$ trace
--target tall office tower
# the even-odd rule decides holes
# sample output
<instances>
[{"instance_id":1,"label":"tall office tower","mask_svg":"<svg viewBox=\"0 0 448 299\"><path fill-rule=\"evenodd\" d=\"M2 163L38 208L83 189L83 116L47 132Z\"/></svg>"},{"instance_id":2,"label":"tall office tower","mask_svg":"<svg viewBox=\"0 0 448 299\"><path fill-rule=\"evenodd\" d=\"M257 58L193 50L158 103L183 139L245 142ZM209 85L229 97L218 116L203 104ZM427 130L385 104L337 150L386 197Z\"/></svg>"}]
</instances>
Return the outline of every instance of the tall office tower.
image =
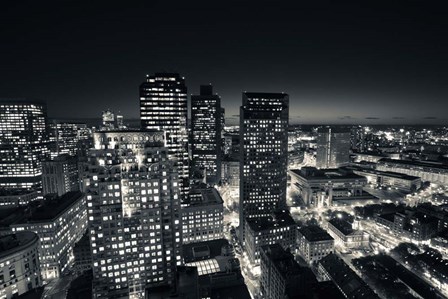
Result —
<instances>
[{"instance_id":1,"label":"tall office tower","mask_svg":"<svg viewBox=\"0 0 448 299\"><path fill-rule=\"evenodd\" d=\"M317 143L317 147L316 164L317 168L322 168L326 169L331 168L337 168L345 165L350 162L351 135L350 131L342 128L336 128L326 127L318 130Z\"/></svg>"},{"instance_id":2,"label":"tall office tower","mask_svg":"<svg viewBox=\"0 0 448 299\"><path fill-rule=\"evenodd\" d=\"M222 111L220 102L222 101L219 96L213 93L213 89L212 85L204 85L200 87L200 95L191 95L191 137L192 163L194 168L202 172L206 177L206 182L212 184L216 184L220 181L221 173L222 149L221 142Z\"/></svg>"},{"instance_id":3,"label":"tall office tower","mask_svg":"<svg viewBox=\"0 0 448 299\"><path fill-rule=\"evenodd\" d=\"M268 217L274 210L286 207L287 168L288 138L289 96L283 93L252 93L244 92L242 105L240 109L240 214L240 239L244 241L245 218Z\"/></svg>"},{"instance_id":4,"label":"tall office tower","mask_svg":"<svg viewBox=\"0 0 448 299\"><path fill-rule=\"evenodd\" d=\"M75 191L79 190L78 162L76 157L73 157L67 154L55 157L53 160L43 161L42 164L42 179L43 195L52 194L57 194L59 197L68 192Z\"/></svg>"},{"instance_id":5,"label":"tall office tower","mask_svg":"<svg viewBox=\"0 0 448 299\"><path fill-rule=\"evenodd\" d=\"M77 155L79 138L78 137L78 124L72 123L51 123L49 133L51 145L51 158L54 158L58 156L63 154L67 154L71 156Z\"/></svg>"},{"instance_id":6,"label":"tall office tower","mask_svg":"<svg viewBox=\"0 0 448 299\"><path fill-rule=\"evenodd\" d=\"M40 189L41 183L41 161L49 156L49 141L47 131L47 125L46 104L29 100L0 100L0 188L11 189Z\"/></svg>"},{"instance_id":7,"label":"tall office tower","mask_svg":"<svg viewBox=\"0 0 448 299\"><path fill-rule=\"evenodd\" d=\"M176 161L175 165L178 169L180 185L180 190L182 198L187 198L189 189L189 168L188 145L187 118L187 88L185 84L185 80L179 74L169 73L157 73L153 76L147 75L146 80L140 86L140 111L141 125L142 129L164 130L166 138L166 146L169 151L169 158Z\"/></svg>"},{"instance_id":8,"label":"tall office tower","mask_svg":"<svg viewBox=\"0 0 448 299\"><path fill-rule=\"evenodd\" d=\"M90 150L87 174L85 185L91 242L94 281L93 298L144 298L146 288L171 284L175 278L176 265L181 265L181 217L178 179L178 175L173 162L168 159L168 150L164 146L164 133L160 131L106 131L94 133L94 148Z\"/></svg>"}]
</instances>

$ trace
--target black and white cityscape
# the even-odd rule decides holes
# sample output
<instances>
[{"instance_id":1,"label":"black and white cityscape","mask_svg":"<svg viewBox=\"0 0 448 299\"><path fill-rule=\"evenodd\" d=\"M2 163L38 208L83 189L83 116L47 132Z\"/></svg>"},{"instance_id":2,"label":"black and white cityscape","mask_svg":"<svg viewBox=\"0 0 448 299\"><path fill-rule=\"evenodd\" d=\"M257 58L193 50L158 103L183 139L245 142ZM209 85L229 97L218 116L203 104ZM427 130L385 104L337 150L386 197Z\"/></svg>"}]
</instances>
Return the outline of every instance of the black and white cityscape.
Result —
<instances>
[{"instance_id":1,"label":"black and white cityscape","mask_svg":"<svg viewBox=\"0 0 448 299\"><path fill-rule=\"evenodd\" d=\"M351 1L308 3L262 0L217 2L135 1L14 1L1 5L0 16L0 299L125 299L342 299L419 299L448 298L448 15L443 3L428 1Z\"/></svg>"}]
</instances>

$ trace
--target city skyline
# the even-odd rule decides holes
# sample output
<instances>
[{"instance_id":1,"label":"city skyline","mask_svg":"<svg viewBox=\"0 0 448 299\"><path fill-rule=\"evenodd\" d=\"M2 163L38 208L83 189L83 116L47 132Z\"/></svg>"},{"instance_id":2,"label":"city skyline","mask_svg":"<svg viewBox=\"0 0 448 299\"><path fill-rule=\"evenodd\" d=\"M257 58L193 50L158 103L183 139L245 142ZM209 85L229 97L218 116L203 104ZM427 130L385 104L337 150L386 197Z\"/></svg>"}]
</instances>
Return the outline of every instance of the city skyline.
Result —
<instances>
[{"instance_id":1,"label":"city skyline","mask_svg":"<svg viewBox=\"0 0 448 299\"><path fill-rule=\"evenodd\" d=\"M410 5L380 1L363 6L344 2L323 7L316 4L297 4L272 2L213 4L203 2L183 4L169 7L160 2L141 2L125 7L110 2L105 6L100 0L86 9L68 3L58 6L48 3L6 4L0 15L4 25L0 37L4 42L0 58L5 71L0 74L0 87L3 97L28 97L44 99L48 104L50 116L54 118L95 117L105 107L122 112L127 119L138 117L138 83L144 75L164 71L177 72L185 77L190 94L198 93L200 84L212 83L219 92L229 120L236 122L238 113L237 105L243 91L288 92L291 100L291 123L318 124L358 123L363 124L447 124L447 119L443 113L448 92L444 83L448 75L445 55L448 45L444 38L448 30L444 15L445 10L436 3L430 6L418 1ZM172 21L166 25L165 19Z\"/></svg>"},{"instance_id":2,"label":"city skyline","mask_svg":"<svg viewBox=\"0 0 448 299\"><path fill-rule=\"evenodd\" d=\"M125 2L98 0L87 3L72 0L40 1L25 0L5 3L0 11L0 224L0 299L46 298L51 299L335 299L352 298L373 299L448 298L448 84L448 23L446 7L421 0L334 1L310 2L273 0L181 1L140 0Z\"/></svg>"}]
</instances>

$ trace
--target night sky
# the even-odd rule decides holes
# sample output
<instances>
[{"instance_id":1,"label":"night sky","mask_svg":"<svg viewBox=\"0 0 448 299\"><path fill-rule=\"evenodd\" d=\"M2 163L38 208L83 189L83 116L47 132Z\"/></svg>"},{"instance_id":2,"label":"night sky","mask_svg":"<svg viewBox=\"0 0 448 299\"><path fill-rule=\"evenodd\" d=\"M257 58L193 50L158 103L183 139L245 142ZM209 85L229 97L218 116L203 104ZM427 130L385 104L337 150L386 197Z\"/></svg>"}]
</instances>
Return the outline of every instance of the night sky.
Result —
<instances>
[{"instance_id":1,"label":"night sky","mask_svg":"<svg viewBox=\"0 0 448 299\"><path fill-rule=\"evenodd\" d=\"M189 93L198 93L200 84L212 83L223 102L228 120L236 123L242 91L286 92L290 94L290 117L292 123L299 123L448 124L448 10L443 7L444 1L293 1L301 4L278 1L121 1L119 5L109 1L90 1L94 4L80 4L88 1L17 1L2 1L0 9L0 97L31 97L47 101L50 116L56 118L99 117L101 111L107 108L122 112L126 118L138 118L139 110L138 87L147 74L163 71L178 72L186 77Z\"/></svg>"}]
</instances>

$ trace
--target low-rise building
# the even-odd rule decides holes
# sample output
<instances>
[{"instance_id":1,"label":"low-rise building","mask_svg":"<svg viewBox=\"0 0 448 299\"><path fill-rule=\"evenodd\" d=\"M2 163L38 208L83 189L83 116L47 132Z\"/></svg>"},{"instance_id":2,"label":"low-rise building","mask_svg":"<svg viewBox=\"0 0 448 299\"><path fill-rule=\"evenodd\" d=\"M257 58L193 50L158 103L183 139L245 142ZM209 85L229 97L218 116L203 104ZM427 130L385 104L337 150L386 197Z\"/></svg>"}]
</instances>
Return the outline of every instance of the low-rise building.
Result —
<instances>
[{"instance_id":1,"label":"low-rise building","mask_svg":"<svg viewBox=\"0 0 448 299\"><path fill-rule=\"evenodd\" d=\"M320 261L318 267L318 275L321 280L326 281L333 281L333 282L343 294L345 298L352 298L375 299L379 298L369 286L339 257L334 254L329 254Z\"/></svg>"},{"instance_id":2,"label":"low-rise building","mask_svg":"<svg viewBox=\"0 0 448 299\"><path fill-rule=\"evenodd\" d=\"M422 161L400 160L386 159L382 159L378 161L376 169L382 171L390 171L405 174L410 176L414 176L419 177L424 181L426 181L443 184L448 184L448 166L441 163Z\"/></svg>"},{"instance_id":3,"label":"low-rise building","mask_svg":"<svg viewBox=\"0 0 448 299\"><path fill-rule=\"evenodd\" d=\"M316 225L312 225L308 226L305 226L297 230L297 250L300 255L304 258L307 263L312 264L317 262L324 257L329 254L334 252L334 239L323 229Z\"/></svg>"},{"instance_id":4,"label":"low-rise building","mask_svg":"<svg viewBox=\"0 0 448 299\"><path fill-rule=\"evenodd\" d=\"M35 209L29 211L29 214L23 216L9 225L12 232L29 231L35 232L40 238L39 256L43 279L46 280L59 277L64 270L73 262L73 255L72 251L75 244L82 236L86 229L87 225L86 204L85 195L80 192L69 192L61 197L47 200L41 205Z\"/></svg>"},{"instance_id":5,"label":"low-rise building","mask_svg":"<svg viewBox=\"0 0 448 299\"><path fill-rule=\"evenodd\" d=\"M204 189L197 189L190 191L188 199L183 202L181 207L182 217L182 236L184 244L196 242L206 241L223 238L223 201L218 191L214 188L206 188Z\"/></svg>"},{"instance_id":6,"label":"low-rise building","mask_svg":"<svg viewBox=\"0 0 448 299\"><path fill-rule=\"evenodd\" d=\"M277 243L287 250L294 251L296 244L296 235L297 225L287 210L283 210L272 213L272 215L267 217L253 218L247 218L245 222L246 227L245 230L245 239L244 246L249 258L250 262L256 264L260 263L260 247L264 245L268 245Z\"/></svg>"},{"instance_id":7,"label":"low-rise building","mask_svg":"<svg viewBox=\"0 0 448 299\"><path fill-rule=\"evenodd\" d=\"M375 218L376 223L389 229L394 234L398 236L407 238L416 242L420 242L428 240L437 234L438 230L439 221L436 217L413 210L409 209L401 213L393 213L378 215Z\"/></svg>"},{"instance_id":8,"label":"low-rise building","mask_svg":"<svg viewBox=\"0 0 448 299\"><path fill-rule=\"evenodd\" d=\"M390 187L401 191L408 192L414 192L421 187L422 183L420 177L413 176L401 173L392 172L388 171L382 171L360 167L349 167L354 173L361 176L366 177L367 181L372 184L385 187Z\"/></svg>"},{"instance_id":9,"label":"low-rise building","mask_svg":"<svg viewBox=\"0 0 448 299\"><path fill-rule=\"evenodd\" d=\"M327 231L331 237L335 240L335 246L343 246L347 248L356 248L367 247L369 244L369 236L366 232L358 230L354 230L351 223L341 219L335 218L328 221Z\"/></svg>"},{"instance_id":10,"label":"low-rise building","mask_svg":"<svg viewBox=\"0 0 448 299\"><path fill-rule=\"evenodd\" d=\"M34 232L20 232L15 234L5 235L0 237L0 298L9 299L14 298L42 285L40 266L38 253L39 249L39 237Z\"/></svg>"},{"instance_id":11,"label":"low-rise building","mask_svg":"<svg viewBox=\"0 0 448 299\"><path fill-rule=\"evenodd\" d=\"M300 195L305 205L326 206L331 206L334 200L341 199L354 199L365 195L363 188L367 183L367 179L351 172L347 172L340 169L319 169L312 167L304 167L301 169L292 169L288 172L291 177L291 188Z\"/></svg>"},{"instance_id":12,"label":"low-rise building","mask_svg":"<svg viewBox=\"0 0 448 299\"><path fill-rule=\"evenodd\" d=\"M195 298L234 298L249 299L250 296L241 273L239 260L235 256L233 248L225 238L216 240L194 243L184 244L182 248L184 263L186 267L195 267L197 270L198 282L196 284L199 290L200 296Z\"/></svg>"}]
</instances>

